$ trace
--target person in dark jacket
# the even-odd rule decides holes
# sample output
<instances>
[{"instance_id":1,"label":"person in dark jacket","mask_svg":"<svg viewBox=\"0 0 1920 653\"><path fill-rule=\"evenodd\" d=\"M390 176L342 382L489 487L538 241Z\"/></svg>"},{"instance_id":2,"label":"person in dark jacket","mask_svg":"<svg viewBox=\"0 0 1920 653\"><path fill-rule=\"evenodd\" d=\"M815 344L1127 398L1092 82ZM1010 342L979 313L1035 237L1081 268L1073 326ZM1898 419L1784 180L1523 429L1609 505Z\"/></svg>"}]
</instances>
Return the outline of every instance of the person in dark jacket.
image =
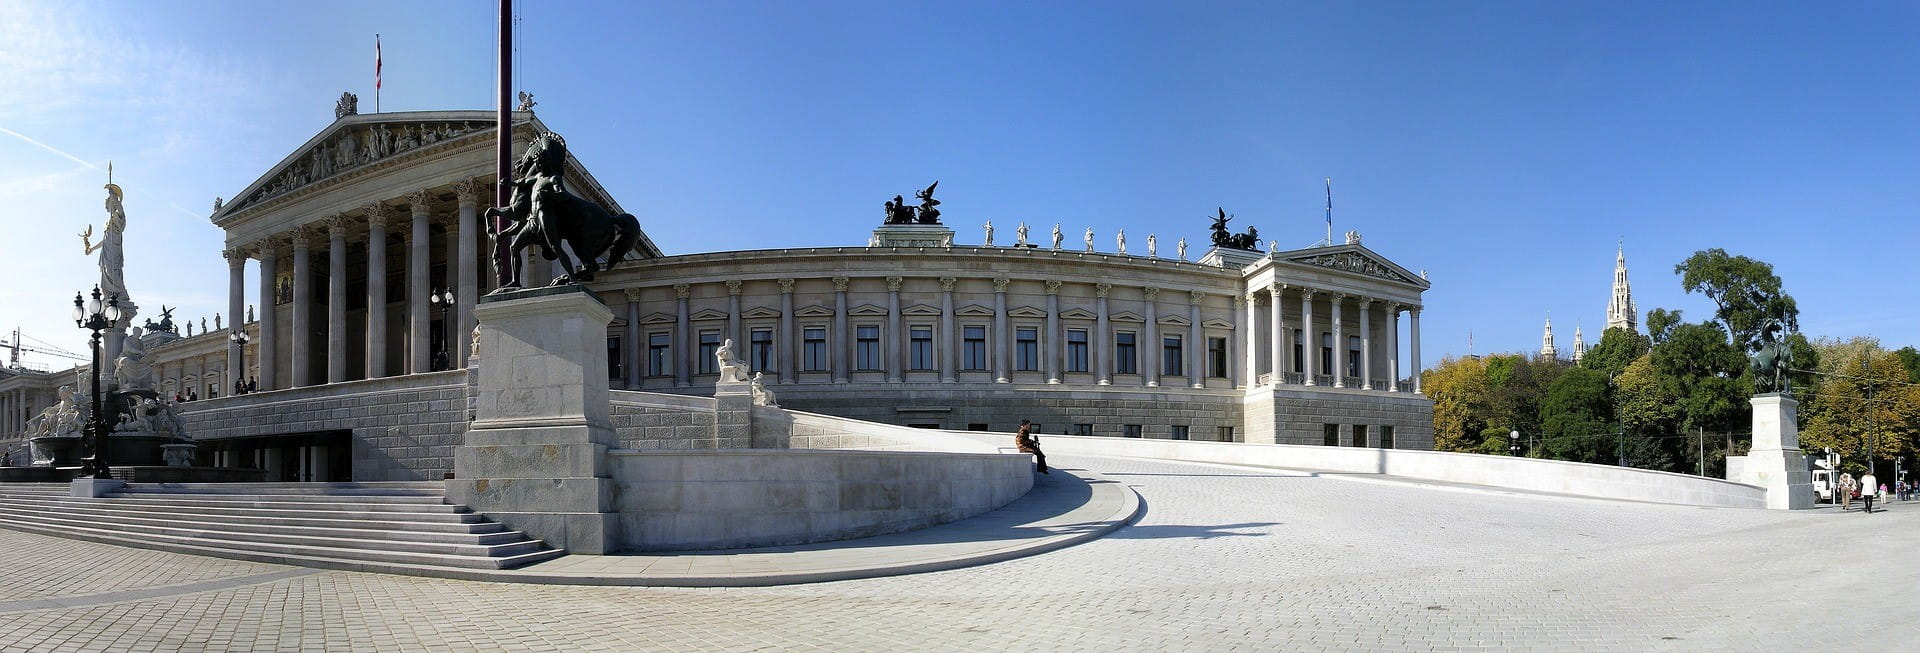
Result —
<instances>
[{"instance_id":1,"label":"person in dark jacket","mask_svg":"<svg viewBox=\"0 0 1920 653\"><path fill-rule=\"evenodd\" d=\"M1051 474L1046 464L1046 458L1039 446L1037 440L1031 433L1031 425L1029 420L1022 419L1015 436L1015 445L1020 452L1034 454L1037 464L1037 472L1044 474Z\"/></svg>"}]
</instances>

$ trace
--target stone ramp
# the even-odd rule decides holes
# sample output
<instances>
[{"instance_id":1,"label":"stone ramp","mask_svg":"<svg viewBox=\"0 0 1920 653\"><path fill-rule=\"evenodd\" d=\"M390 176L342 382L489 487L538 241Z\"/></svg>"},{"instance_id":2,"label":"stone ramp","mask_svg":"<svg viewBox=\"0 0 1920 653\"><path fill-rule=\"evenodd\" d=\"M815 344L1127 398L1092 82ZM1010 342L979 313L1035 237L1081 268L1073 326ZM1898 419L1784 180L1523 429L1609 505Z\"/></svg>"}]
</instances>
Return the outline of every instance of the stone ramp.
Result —
<instances>
[{"instance_id":1,"label":"stone ramp","mask_svg":"<svg viewBox=\"0 0 1920 653\"><path fill-rule=\"evenodd\" d=\"M136 547L255 561L338 569L426 575L455 570L503 570L556 558L566 553L460 506L446 504L441 483L274 483L178 484L134 483L104 498L72 498L65 483L0 483L0 528Z\"/></svg>"}]
</instances>

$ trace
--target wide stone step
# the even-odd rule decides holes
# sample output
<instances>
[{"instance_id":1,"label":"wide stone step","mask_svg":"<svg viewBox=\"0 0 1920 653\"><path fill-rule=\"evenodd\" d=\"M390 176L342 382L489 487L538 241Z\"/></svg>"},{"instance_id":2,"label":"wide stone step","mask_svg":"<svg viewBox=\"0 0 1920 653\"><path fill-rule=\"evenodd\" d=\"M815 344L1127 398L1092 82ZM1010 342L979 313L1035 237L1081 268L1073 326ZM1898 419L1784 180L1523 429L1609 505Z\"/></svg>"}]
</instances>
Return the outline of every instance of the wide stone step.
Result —
<instances>
[{"instance_id":1,"label":"wide stone step","mask_svg":"<svg viewBox=\"0 0 1920 653\"><path fill-rule=\"evenodd\" d=\"M214 492L130 491L121 490L113 494L131 498L172 498L184 500L238 500L275 501L295 503L372 503L395 504L435 504L444 503L444 494L394 496L383 494L327 494L262 492L248 493Z\"/></svg>"},{"instance_id":2,"label":"wide stone step","mask_svg":"<svg viewBox=\"0 0 1920 653\"><path fill-rule=\"evenodd\" d=\"M144 502L126 498L110 498L94 499L59 496L0 495L0 503L29 504L47 506L56 505L74 509L87 508L112 509L161 514L198 515L218 515L242 518L273 518L324 521L348 520L397 521L451 525L479 525L487 523L484 516L466 511L464 506L427 506L433 512L410 512L383 505L374 510L355 509L351 507L298 504L294 507L274 506L257 507L243 502L225 502L221 505L198 505L167 502Z\"/></svg>"},{"instance_id":3,"label":"wide stone step","mask_svg":"<svg viewBox=\"0 0 1920 653\"><path fill-rule=\"evenodd\" d=\"M130 483L122 489L123 493L152 494L189 494L345 496L433 497L440 498L444 496L444 485L438 482L422 483L409 482L388 484L362 483Z\"/></svg>"},{"instance_id":4,"label":"wide stone step","mask_svg":"<svg viewBox=\"0 0 1920 653\"><path fill-rule=\"evenodd\" d=\"M393 541L489 545L512 543L526 538L522 532L506 530L501 524L422 524L407 522L344 521L338 520L294 520L270 517L254 517L242 518L194 515L166 515L135 511L76 509L68 507L42 507L0 504L0 519L9 518L24 520L56 519L224 531L236 533L284 534L318 537L372 539ZM449 526L485 531L448 530Z\"/></svg>"},{"instance_id":5,"label":"wide stone step","mask_svg":"<svg viewBox=\"0 0 1920 653\"><path fill-rule=\"evenodd\" d=\"M266 543L239 546L233 541L119 530L88 526L32 524L0 519L0 528L127 546L261 562L302 565L323 568L394 573L408 573L417 568L507 569L552 559L566 554L565 549L542 549L511 555L486 557L426 554L410 552L365 550Z\"/></svg>"},{"instance_id":6,"label":"wide stone step","mask_svg":"<svg viewBox=\"0 0 1920 653\"><path fill-rule=\"evenodd\" d=\"M242 495L232 495L224 497L200 496L123 495L113 494L106 498L129 505L168 505L212 508L235 507L266 508L284 510L309 510L332 511L448 513L466 512L467 508L442 502L431 503L419 502L368 502L353 500L323 501L289 501L276 497L250 497Z\"/></svg>"},{"instance_id":7,"label":"wide stone step","mask_svg":"<svg viewBox=\"0 0 1920 653\"><path fill-rule=\"evenodd\" d=\"M31 521L9 520L13 524L28 523L38 526L105 531L149 537L160 537L223 542L220 546L284 552L301 552L337 556L346 555L391 561L427 557L485 560L541 550L545 544L535 540L490 545L395 541L360 537L323 537L299 535L236 532L215 528L195 528L188 521L178 525L152 525L128 522L108 522L74 518L42 516ZM390 559L379 556L403 556Z\"/></svg>"}]
</instances>

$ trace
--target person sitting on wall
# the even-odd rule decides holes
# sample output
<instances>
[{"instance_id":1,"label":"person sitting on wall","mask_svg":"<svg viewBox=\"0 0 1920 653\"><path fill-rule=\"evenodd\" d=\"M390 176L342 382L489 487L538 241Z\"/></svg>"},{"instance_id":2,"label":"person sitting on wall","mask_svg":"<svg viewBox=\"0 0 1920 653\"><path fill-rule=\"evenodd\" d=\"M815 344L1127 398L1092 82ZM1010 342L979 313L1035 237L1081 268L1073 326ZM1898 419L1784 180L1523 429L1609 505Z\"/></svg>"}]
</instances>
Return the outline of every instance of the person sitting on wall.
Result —
<instances>
[{"instance_id":1,"label":"person sitting on wall","mask_svg":"<svg viewBox=\"0 0 1920 653\"><path fill-rule=\"evenodd\" d=\"M1037 463L1036 471L1043 474L1050 474L1044 454L1038 445L1037 440L1032 434L1030 420L1022 419L1015 436L1015 443L1018 450L1023 453L1029 453L1034 455Z\"/></svg>"}]
</instances>

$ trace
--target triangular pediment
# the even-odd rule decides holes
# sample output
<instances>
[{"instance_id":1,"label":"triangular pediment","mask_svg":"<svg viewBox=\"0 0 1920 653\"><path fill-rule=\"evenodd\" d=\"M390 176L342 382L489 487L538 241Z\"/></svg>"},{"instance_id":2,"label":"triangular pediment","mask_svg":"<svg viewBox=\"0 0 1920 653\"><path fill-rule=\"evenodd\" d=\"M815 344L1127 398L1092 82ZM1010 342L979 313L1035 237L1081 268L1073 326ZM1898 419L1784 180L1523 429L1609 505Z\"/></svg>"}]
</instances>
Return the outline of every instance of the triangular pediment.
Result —
<instances>
[{"instance_id":1,"label":"triangular pediment","mask_svg":"<svg viewBox=\"0 0 1920 653\"><path fill-rule=\"evenodd\" d=\"M672 323L676 321L675 315L662 312L656 312L648 315L641 319L641 324L655 324Z\"/></svg>"},{"instance_id":2,"label":"triangular pediment","mask_svg":"<svg viewBox=\"0 0 1920 653\"><path fill-rule=\"evenodd\" d=\"M849 309L848 314L855 317L863 317L884 316L888 315L888 310L884 307L872 304L867 304Z\"/></svg>"},{"instance_id":3,"label":"triangular pediment","mask_svg":"<svg viewBox=\"0 0 1920 653\"><path fill-rule=\"evenodd\" d=\"M1072 308L1061 312L1061 318L1065 319L1088 320L1093 320L1097 319L1097 315L1090 311L1080 308Z\"/></svg>"},{"instance_id":4,"label":"triangular pediment","mask_svg":"<svg viewBox=\"0 0 1920 653\"><path fill-rule=\"evenodd\" d=\"M794 313L798 317L832 317L834 313L833 309L819 305L813 305L796 309Z\"/></svg>"},{"instance_id":5,"label":"triangular pediment","mask_svg":"<svg viewBox=\"0 0 1920 653\"><path fill-rule=\"evenodd\" d=\"M1007 314L1012 317L1029 318L1043 318L1047 317L1046 311L1033 307L1024 306L1010 309Z\"/></svg>"},{"instance_id":6,"label":"triangular pediment","mask_svg":"<svg viewBox=\"0 0 1920 653\"><path fill-rule=\"evenodd\" d=\"M901 314L908 316L940 316L941 312L939 308L931 305L923 304L918 304L901 309Z\"/></svg>"},{"instance_id":7,"label":"triangular pediment","mask_svg":"<svg viewBox=\"0 0 1920 653\"><path fill-rule=\"evenodd\" d=\"M1157 323L1162 325L1187 326L1191 324L1188 319L1179 315L1171 314L1157 317Z\"/></svg>"},{"instance_id":8,"label":"triangular pediment","mask_svg":"<svg viewBox=\"0 0 1920 653\"><path fill-rule=\"evenodd\" d=\"M1429 286L1428 281L1358 244L1349 244L1285 253L1283 260L1288 263L1311 266L1408 284L1424 288Z\"/></svg>"},{"instance_id":9,"label":"triangular pediment","mask_svg":"<svg viewBox=\"0 0 1920 653\"><path fill-rule=\"evenodd\" d=\"M723 320L727 318L727 313L714 309L704 309L690 314L690 320L698 321Z\"/></svg>"},{"instance_id":10,"label":"triangular pediment","mask_svg":"<svg viewBox=\"0 0 1920 653\"><path fill-rule=\"evenodd\" d=\"M1139 323L1144 322L1144 318L1140 314L1127 311L1121 311L1110 315L1108 320L1118 322L1134 322Z\"/></svg>"},{"instance_id":11,"label":"triangular pediment","mask_svg":"<svg viewBox=\"0 0 1920 653\"><path fill-rule=\"evenodd\" d=\"M1217 319L1211 319L1203 321L1203 326L1207 328L1226 329L1234 329L1235 325L1225 320Z\"/></svg>"},{"instance_id":12,"label":"triangular pediment","mask_svg":"<svg viewBox=\"0 0 1920 653\"><path fill-rule=\"evenodd\" d=\"M214 212L213 220L218 223L230 216L279 197L330 184L394 158L450 147L452 143L483 141L495 135L495 114L487 111L423 111L350 115L339 118ZM529 116L515 116L518 122Z\"/></svg>"},{"instance_id":13,"label":"triangular pediment","mask_svg":"<svg viewBox=\"0 0 1920 653\"><path fill-rule=\"evenodd\" d=\"M995 311L990 307L977 304L972 304L955 309L956 314L961 316L976 317L991 317L995 315Z\"/></svg>"},{"instance_id":14,"label":"triangular pediment","mask_svg":"<svg viewBox=\"0 0 1920 653\"><path fill-rule=\"evenodd\" d=\"M745 310L742 314L743 318L751 319L778 318L781 312L777 309L766 307L755 307Z\"/></svg>"}]
</instances>

